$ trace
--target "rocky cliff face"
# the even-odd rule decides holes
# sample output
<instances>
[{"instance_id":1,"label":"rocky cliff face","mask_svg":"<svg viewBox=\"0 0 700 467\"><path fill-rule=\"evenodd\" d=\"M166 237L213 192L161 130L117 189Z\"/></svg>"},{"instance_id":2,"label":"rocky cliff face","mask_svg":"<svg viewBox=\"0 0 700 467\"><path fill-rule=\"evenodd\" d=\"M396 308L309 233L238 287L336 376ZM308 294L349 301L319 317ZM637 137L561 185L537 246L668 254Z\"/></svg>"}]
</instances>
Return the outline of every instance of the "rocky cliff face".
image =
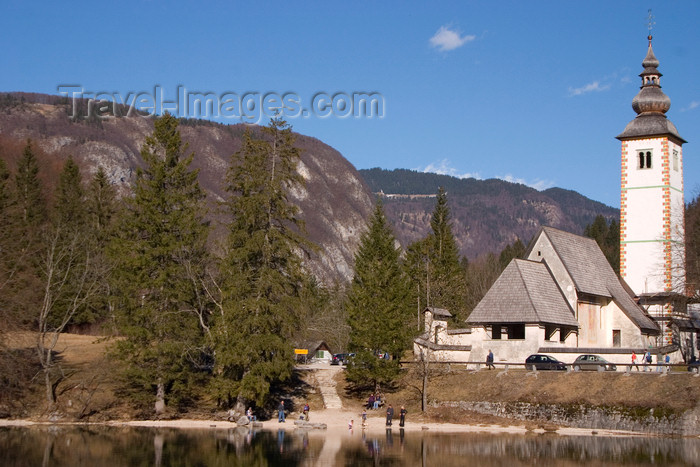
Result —
<instances>
[{"instance_id":1,"label":"rocky cliff face","mask_svg":"<svg viewBox=\"0 0 700 467\"><path fill-rule=\"evenodd\" d=\"M54 96L25 95L4 104L0 110L0 135L6 140L24 141L29 138L51 158L62 159L72 155L83 170L84 176L90 177L101 165L122 196L129 193L137 168L143 164L139 149L153 129L153 119L137 116L74 122L69 117L69 104ZM319 248L306 263L310 269L325 284L352 279L354 255L372 209L372 195L354 167L337 151L314 138L297 134L296 144L301 150L301 161L298 170L306 182L305 186L290 193L290 199L299 206L309 237ZM224 125L200 121L185 121L180 128L183 141L189 144L188 150L195 153L193 167L199 169L200 184L207 193L211 217L216 223L214 240L225 234L222 224L226 222L217 205L225 196L223 181L232 155L239 150L246 125Z\"/></svg>"}]
</instances>

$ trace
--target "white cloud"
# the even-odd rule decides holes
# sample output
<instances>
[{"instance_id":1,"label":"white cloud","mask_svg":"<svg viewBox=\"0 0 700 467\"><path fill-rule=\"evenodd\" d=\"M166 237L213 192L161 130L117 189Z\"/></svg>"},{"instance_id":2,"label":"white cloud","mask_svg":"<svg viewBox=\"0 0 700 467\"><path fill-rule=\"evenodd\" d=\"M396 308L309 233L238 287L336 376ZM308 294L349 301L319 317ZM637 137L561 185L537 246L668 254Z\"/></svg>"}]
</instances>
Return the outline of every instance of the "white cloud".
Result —
<instances>
[{"instance_id":1,"label":"white cloud","mask_svg":"<svg viewBox=\"0 0 700 467\"><path fill-rule=\"evenodd\" d=\"M480 174L468 173L459 173L455 168L450 166L450 161L447 159L443 159L443 160L433 163L428 164L426 167L413 169L420 172L429 173L433 173L443 175L447 175L462 179L471 178L481 179Z\"/></svg>"},{"instance_id":2,"label":"white cloud","mask_svg":"<svg viewBox=\"0 0 700 467\"><path fill-rule=\"evenodd\" d=\"M478 173L473 173L465 172L461 173L451 165L451 163L447 158L439 161L431 163L422 168L418 168L412 169L420 172L429 173L433 173L441 175L448 175L453 177L463 179L472 178L483 181L483 177ZM555 186L554 182L546 180L540 180L528 181L522 178L516 177L510 174L504 175L497 175L492 178L494 178L509 182L522 184L540 191L550 188Z\"/></svg>"},{"instance_id":3,"label":"white cloud","mask_svg":"<svg viewBox=\"0 0 700 467\"><path fill-rule=\"evenodd\" d=\"M699 107L700 107L700 101L691 101L689 105L685 108L681 109L681 111L688 111L693 110Z\"/></svg>"},{"instance_id":4,"label":"white cloud","mask_svg":"<svg viewBox=\"0 0 700 467\"><path fill-rule=\"evenodd\" d=\"M600 81L595 81L578 88L569 87L569 96L576 96L589 93L590 92L597 92L604 91L610 89L610 84L601 85Z\"/></svg>"},{"instance_id":5,"label":"white cloud","mask_svg":"<svg viewBox=\"0 0 700 467\"><path fill-rule=\"evenodd\" d=\"M476 36L472 35L467 35L461 36L459 32L451 29L445 26L441 26L439 29L429 41L431 46L436 48L442 52L450 51L460 47L469 42L474 40Z\"/></svg>"},{"instance_id":6,"label":"white cloud","mask_svg":"<svg viewBox=\"0 0 700 467\"><path fill-rule=\"evenodd\" d=\"M554 186L554 184L552 181L542 180L536 180L528 182L527 180L520 178L514 176L510 174L507 174L502 176L496 176L495 178L503 180L509 182L513 183L517 183L525 185L535 189L539 191L545 190Z\"/></svg>"}]
</instances>

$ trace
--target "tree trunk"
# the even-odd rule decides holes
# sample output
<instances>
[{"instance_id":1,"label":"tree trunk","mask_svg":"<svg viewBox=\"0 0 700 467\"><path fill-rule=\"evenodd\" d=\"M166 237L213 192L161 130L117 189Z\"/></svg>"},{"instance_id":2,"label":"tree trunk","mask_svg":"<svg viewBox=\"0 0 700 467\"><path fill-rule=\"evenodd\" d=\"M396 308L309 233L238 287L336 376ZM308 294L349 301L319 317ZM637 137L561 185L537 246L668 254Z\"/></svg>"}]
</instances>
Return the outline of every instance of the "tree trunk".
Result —
<instances>
[{"instance_id":1,"label":"tree trunk","mask_svg":"<svg viewBox=\"0 0 700 467\"><path fill-rule=\"evenodd\" d=\"M165 389L163 381L159 381L157 385L157 390L155 406L155 413L158 415L164 414L166 406L165 401Z\"/></svg>"},{"instance_id":2,"label":"tree trunk","mask_svg":"<svg viewBox=\"0 0 700 467\"><path fill-rule=\"evenodd\" d=\"M427 399L428 373L427 368L426 366L426 371L424 371L422 382L422 393L421 408L422 412L425 412L427 408Z\"/></svg>"},{"instance_id":3,"label":"tree trunk","mask_svg":"<svg viewBox=\"0 0 700 467\"><path fill-rule=\"evenodd\" d=\"M235 403L233 409L236 414L245 414L246 412L246 402L247 402L242 396L238 395Z\"/></svg>"}]
</instances>

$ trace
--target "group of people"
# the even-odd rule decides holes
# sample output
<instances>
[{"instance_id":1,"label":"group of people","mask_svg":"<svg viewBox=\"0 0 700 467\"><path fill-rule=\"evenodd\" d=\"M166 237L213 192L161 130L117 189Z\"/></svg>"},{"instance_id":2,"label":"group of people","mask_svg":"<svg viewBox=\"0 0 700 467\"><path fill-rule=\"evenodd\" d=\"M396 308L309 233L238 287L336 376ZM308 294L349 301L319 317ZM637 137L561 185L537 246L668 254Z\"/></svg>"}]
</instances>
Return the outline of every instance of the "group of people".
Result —
<instances>
[{"instance_id":1,"label":"group of people","mask_svg":"<svg viewBox=\"0 0 700 467\"><path fill-rule=\"evenodd\" d=\"M648 349L641 358L641 362L644 368L643 371L647 371L647 367L652 365L652 354ZM632 352L631 359L631 363L639 372L639 367L637 363L637 356L635 352ZM666 354L664 358L664 363L669 365L670 361L670 355ZM661 355L657 355L657 365L661 363ZM657 371L662 371L661 366L657 366Z\"/></svg>"},{"instance_id":2,"label":"group of people","mask_svg":"<svg viewBox=\"0 0 700 467\"><path fill-rule=\"evenodd\" d=\"M393 419L394 415L394 411L393 406L389 404L386 411L386 426L388 427L392 426ZM405 419L407 411L402 404L399 414L400 418L399 426L404 428L405 423Z\"/></svg>"},{"instance_id":3,"label":"group of people","mask_svg":"<svg viewBox=\"0 0 700 467\"><path fill-rule=\"evenodd\" d=\"M374 394L374 393L369 395L367 403L367 409L370 410L375 410L379 409L379 407L383 405L382 399L380 394Z\"/></svg>"},{"instance_id":4,"label":"group of people","mask_svg":"<svg viewBox=\"0 0 700 467\"><path fill-rule=\"evenodd\" d=\"M277 408L278 412L278 423L286 423L285 412L286 408L285 407L284 400L281 400ZM306 404L303 406L301 418L306 421L309 421L309 417L310 407L308 403L304 403Z\"/></svg>"}]
</instances>

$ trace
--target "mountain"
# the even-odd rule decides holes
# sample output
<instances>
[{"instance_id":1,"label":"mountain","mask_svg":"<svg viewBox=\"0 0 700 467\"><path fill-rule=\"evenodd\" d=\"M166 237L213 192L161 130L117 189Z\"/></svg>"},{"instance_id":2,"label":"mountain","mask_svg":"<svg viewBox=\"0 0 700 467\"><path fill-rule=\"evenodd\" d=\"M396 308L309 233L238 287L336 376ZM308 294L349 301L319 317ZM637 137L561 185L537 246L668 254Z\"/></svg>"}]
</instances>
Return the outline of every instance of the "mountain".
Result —
<instances>
[{"instance_id":1,"label":"mountain","mask_svg":"<svg viewBox=\"0 0 700 467\"><path fill-rule=\"evenodd\" d=\"M527 243L542 225L547 225L581 235L585 226L591 223L598 214L610 219L619 220L619 210L589 199L573 191L557 188L552 188L541 192L527 186L497 179L479 180L473 178L463 179L445 175L425 173L402 169L388 170L373 168L359 171L373 193L382 197L387 215L394 227L398 239L404 246L426 236L430 230L429 220L435 204L435 195L441 185L446 189L452 219L452 230L462 255L472 259L489 252L497 253L517 239Z\"/></svg>"},{"instance_id":2,"label":"mountain","mask_svg":"<svg viewBox=\"0 0 700 467\"><path fill-rule=\"evenodd\" d=\"M50 187L64 159L71 155L81 167L84 178L91 177L101 165L121 194L128 193L138 168L143 164L140 151L145 139L153 130L153 120L139 115L101 120L93 118L73 120L68 117L72 112L71 103L64 98L39 94L0 94L0 139L0 156L7 158L13 157L7 149L21 147L28 138L44 153L43 168ZM373 197L355 168L337 151L315 138L296 134L296 144L301 150L301 162L298 170L305 180L305 186L290 193L290 200L298 205L310 239L320 247L307 261L316 276L327 284L352 279L354 255L372 209ZM215 221L225 221L218 209L218 203L226 195L223 182L232 155L241 147L243 135L247 128L256 131L260 128L243 124L225 125L203 120L182 120L180 129L183 140L195 154L192 166L199 170L199 181L207 196L211 218ZM216 222L214 243L226 233L220 222Z\"/></svg>"},{"instance_id":3,"label":"mountain","mask_svg":"<svg viewBox=\"0 0 700 467\"><path fill-rule=\"evenodd\" d=\"M610 219L620 217L617 210L586 198L576 192L555 188L540 192L526 186L494 179L486 180L465 179L400 169L390 171L381 169L357 170L337 151L315 138L297 134L296 144L301 150L300 172L306 181L305 187L290 193L290 199L298 205L310 239L320 247L308 260L309 267L321 281L328 284L352 279L354 255L372 209L375 193L384 193L385 208L400 243L405 246L428 234L438 186L444 186L448 193L453 229L461 254L471 259L488 252L497 253L517 238L527 242L543 224L580 234L599 213ZM81 167L85 177L90 177L101 165L122 196L128 193L138 167L143 165L139 150L153 129L153 119L137 115L106 119L88 118L71 119L72 103L65 98L41 94L0 93L0 157L10 159L18 157L27 139L31 139L43 155L43 178L51 188L66 157L71 154ZM241 124L225 125L204 120L182 120L180 128L183 140L195 154L193 166L200 170L200 184L207 193L211 217L215 222L214 244L226 233L220 222L226 222L217 208L225 195L223 180L232 155L241 147L242 137L247 128L257 132L258 127ZM78 114L87 115L84 101L78 101Z\"/></svg>"}]
</instances>

